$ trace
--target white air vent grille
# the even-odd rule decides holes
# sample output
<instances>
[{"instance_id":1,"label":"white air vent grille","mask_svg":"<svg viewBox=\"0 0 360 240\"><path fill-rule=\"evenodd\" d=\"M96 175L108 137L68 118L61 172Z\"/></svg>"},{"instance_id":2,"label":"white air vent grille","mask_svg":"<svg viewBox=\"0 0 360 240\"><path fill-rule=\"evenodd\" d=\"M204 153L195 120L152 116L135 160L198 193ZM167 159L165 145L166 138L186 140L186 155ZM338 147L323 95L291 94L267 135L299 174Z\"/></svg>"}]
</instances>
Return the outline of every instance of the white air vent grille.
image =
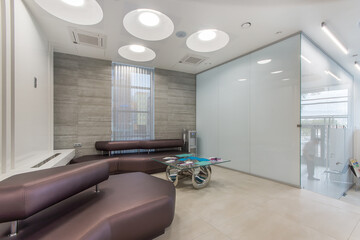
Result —
<instances>
[{"instance_id":1,"label":"white air vent grille","mask_svg":"<svg viewBox=\"0 0 360 240\"><path fill-rule=\"evenodd\" d=\"M178 62L191 65L198 65L207 59L206 57L195 55L187 55L182 59L180 59L182 60Z\"/></svg>"},{"instance_id":2,"label":"white air vent grille","mask_svg":"<svg viewBox=\"0 0 360 240\"><path fill-rule=\"evenodd\" d=\"M105 48L105 36L98 33L94 33L81 30L77 29L70 29L71 36L72 40L75 44L90 46L101 48Z\"/></svg>"}]
</instances>

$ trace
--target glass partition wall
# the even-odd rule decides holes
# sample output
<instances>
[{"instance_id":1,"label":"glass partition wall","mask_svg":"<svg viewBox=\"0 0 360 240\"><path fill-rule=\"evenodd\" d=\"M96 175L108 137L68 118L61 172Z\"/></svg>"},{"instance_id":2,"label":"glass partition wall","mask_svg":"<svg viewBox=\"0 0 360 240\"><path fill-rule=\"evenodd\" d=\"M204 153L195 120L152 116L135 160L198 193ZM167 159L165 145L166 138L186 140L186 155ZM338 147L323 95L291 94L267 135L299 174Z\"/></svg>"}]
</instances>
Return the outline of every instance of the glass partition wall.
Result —
<instances>
[{"instance_id":1,"label":"glass partition wall","mask_svg":"<svg viewBox=\"0 0 360 240\"><path fill-rule=\"evenodd\" d=\"M198 142L198 154L204 157L217 156L232 161L223 165L233 169L300 187L300 130L298 126L300 121L300 35L296 35L286 39L197 75L197 102L196 115Z\"/></svg>"},{"instance_id":2,"label":"glass partition wall","mask_svg":"<svg viewBox=\"0 0 360 240\"><path fill-rule=\"evenodd\" d=\"M306 189L320 193L331 197L340 198L348 189L352 184L352 177L348 167L349 160L352 156L353 112L353 77L311 42L306 36L302 35L301 38L301 147L301 186Z\"/></svg>"},{"instance_id":3,"label":"glass partition wall","mask_svg":"<svg viewBox=\"0 0 360 240\"><path fill-rule=\"evenodd\" d=\"M202 157L218 156L232 161L224 165L229 168L293 185L333 197L338 198L353 184L347 165L352 152L353 116L353 78L302 34L298 34L206 71L197 75L197 110L198 152Z\"/></svg>"}]
</instances>

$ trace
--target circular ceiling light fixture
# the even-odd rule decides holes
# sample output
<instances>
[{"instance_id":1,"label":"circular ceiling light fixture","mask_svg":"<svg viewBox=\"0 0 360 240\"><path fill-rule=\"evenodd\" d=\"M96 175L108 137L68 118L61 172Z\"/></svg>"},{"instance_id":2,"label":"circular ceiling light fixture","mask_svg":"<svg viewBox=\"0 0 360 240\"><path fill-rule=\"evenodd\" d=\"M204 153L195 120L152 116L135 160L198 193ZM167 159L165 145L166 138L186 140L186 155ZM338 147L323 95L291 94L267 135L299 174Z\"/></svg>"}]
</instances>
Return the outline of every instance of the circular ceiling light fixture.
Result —
<instances>
[{"instance_id":1,"label":"circular ceiling light fixture","mask_svg":"<svg viewBox=\"0 0 360 240\"><path fill-rule=\"evenodd\" d=\"M155 52L149 48L139 45L125 45L127 46L120 47L118 50L119 55L129 60L139 62L144 62L153 60L156 56Z\"/></svg>"},{"instance_id":2,"label":"circular ceiling light fixture","mask_svg":"<svg viewBox=\"0 0 360 240\"><path fill-rule=\"evenodd\" d=\"M138 38L145 40L155 41L164 39L168 37L173 33L174 29L174 25L172 21L169 17L162 13L151 9L137 9L126 14L123 20L123 24L125 28L129 33Z\"/></svg>"},{"instance_id":3,"label":"circular ceiling light fixture","mask_svg":"<svg viewBox=\"0 0 360 240\"><path fill-rule=\"evenodd\" d=\"M84 5L84 0L62 0L63 2L69 5L77 7Z\"/></svg>"},{"instance_id":4,"label":"circular ceiling light fixture","mask_svg":"<svg viewBox=\"0 0 360 240\"><path fill-rule=\"evenodd\" d=\"M187 38L186 43L188 47L192 50L199 52L212 52L220 49L224 47L228 44L229 40L229 35L226 33L220 30L214 29L205 29L194 33Z\"/></svg>"},{"instance_id":5,"label":"circular ceiling light fixture","mask_svg":"<svg viewBox=\"0 0 360 240\"><path fill-rule=\"evenodd\" d=\"M96 0L55 0L51 1L47 0L34 0L38 5L46 11L51 14L58 18L71 23L82 25L93 25L99 23L103 18L103 13L102 9Z\"/></svg>"},{"instance_id":6,"label":"circular ceiling light fixture","mask_svg":"<svg viewBox=\"0 0 360 240\"><path fill-rule=\"evenodd\" d=\"M129 48L130 50L137 53L141 53L145 51L146 48L144 46L138 45L130 45Z\"/></svg>"},{"instance_id":7,"label":"circular ceiling light fixture","mask_svg":"<svg viewBox=\"0 0 360 240\"><path fill-rule=\"evenodd\" d=\"M158 25L160 21L160 19L157 14L156 14L152 12L141 12L138 18L141 23L146 26L152 27Z\"/></svg>"},{"instance_id":8,"label":"circular ceiling light fixture","mask_svg":"<svg viewBox=\"0 0 360 240\"><path fill-rule=\"evenodd\" d=\"M212 29L208 29L206 30L200 31L198 35L198 38L203 41L209 41L215 39L217 34L216 35L216 30Z\"/></svg>"}]
</instances>

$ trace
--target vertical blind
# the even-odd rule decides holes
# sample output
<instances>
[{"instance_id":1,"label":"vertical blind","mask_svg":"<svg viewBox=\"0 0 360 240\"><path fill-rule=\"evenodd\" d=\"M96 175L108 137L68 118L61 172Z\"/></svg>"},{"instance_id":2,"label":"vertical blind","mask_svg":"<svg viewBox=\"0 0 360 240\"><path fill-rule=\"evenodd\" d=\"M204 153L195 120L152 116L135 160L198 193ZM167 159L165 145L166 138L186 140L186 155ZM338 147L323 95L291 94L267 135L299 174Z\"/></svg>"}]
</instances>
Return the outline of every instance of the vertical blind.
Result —
<instances>
[{"instance_id":1,"label":"vertical blind","mask_svg":"<svg viewBox=\"0 0 360 240\"><path fill-rule=\"evenodd\" d=\"M117 63L113 63L112 68L112 140L132 140L153 139L154 134L153 107L154 70L153 68L148 68Z\"/></svg>"}]
</instances>

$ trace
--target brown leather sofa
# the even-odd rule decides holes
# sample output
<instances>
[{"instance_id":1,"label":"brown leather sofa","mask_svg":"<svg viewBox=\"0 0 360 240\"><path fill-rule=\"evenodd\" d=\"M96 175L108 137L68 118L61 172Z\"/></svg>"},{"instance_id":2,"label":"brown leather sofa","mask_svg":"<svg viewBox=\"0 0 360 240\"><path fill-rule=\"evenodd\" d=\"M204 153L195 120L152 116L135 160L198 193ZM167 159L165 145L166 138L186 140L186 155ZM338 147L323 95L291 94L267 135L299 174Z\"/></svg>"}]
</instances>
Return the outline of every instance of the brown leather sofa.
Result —
<instances>
[{"instance_id":1,"label":"brown leather sofa","mask_svg":"<svg viewBox=\"0 0 360 240\"><path fill-rule=\"evenodd\" d=\"M175 201L175 190L173 184L164 180L142 173L131 173L109 176L109 163L102 161L91 162L31 172L13 176L0 182L0 239L15 240L23 239L29 240L48 239L54 240L58 239L85 240L112 240L151 239L163 233L165 228L170 225L174 217ZM11 232L17 232L15 236L10 236Z\"/></svg>"},{"instance_id":2,"label":"brown leather sofa","mask_svg":"<svg viewBox=\"0 0 360 240\"><path fill-rule=\"evenodd\" d=\"M150 158L171 156L184 153L182 150L184 143L182 139L167 139L163 140L152 140L130 141L97 141L95 144L95 148L103 153L102 155L88 155L79 157L72 160L71 164L96 160L108 162L110 166L109 170L111 175L112 174L134 172L156 173L165 171L167 165L165 165L152 160ZM126 153L122 153L127 150L146 150L146 152Z\"/></svg>"}]
</instances>

